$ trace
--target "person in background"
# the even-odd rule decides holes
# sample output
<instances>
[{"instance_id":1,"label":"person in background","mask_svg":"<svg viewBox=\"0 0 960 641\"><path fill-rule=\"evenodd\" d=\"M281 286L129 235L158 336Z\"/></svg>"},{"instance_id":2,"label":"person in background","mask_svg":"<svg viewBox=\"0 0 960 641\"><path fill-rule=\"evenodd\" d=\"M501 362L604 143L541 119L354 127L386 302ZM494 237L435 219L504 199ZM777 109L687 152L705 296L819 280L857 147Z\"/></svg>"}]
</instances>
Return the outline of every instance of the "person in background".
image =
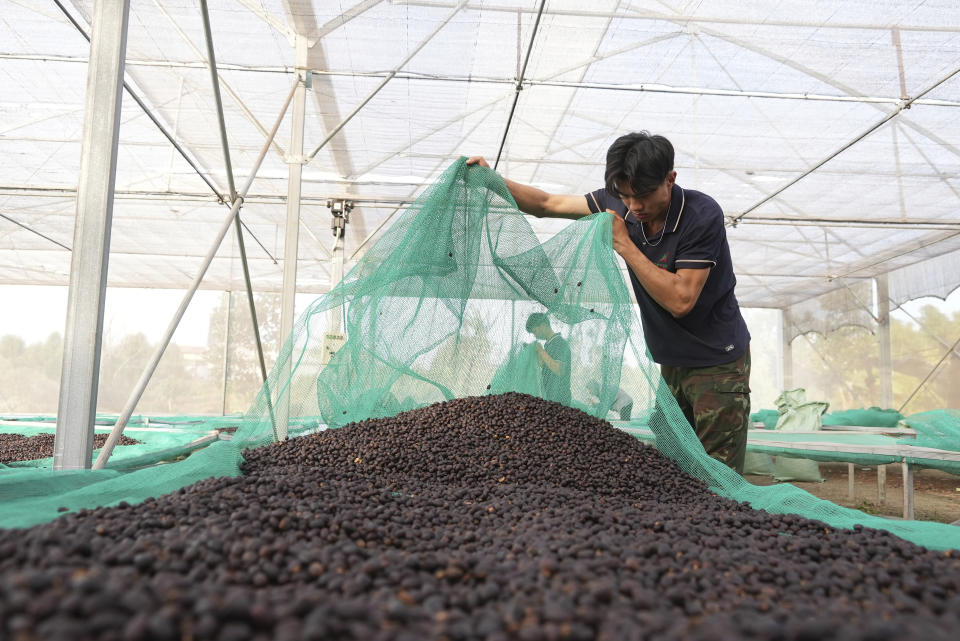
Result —
<instances>
[{"instance_id":1,"label":"person in background","mask_svg":"<svg viewBox=\"0 0 960 641\"><path fill-rule=\"evenodd\" d=\"M660 364L662 377L708 454L742 474L750 412L749 389L750 360L749 333L733 291L736 283L721 207L710 195L677 185L673 146L667 138L643 131L618 137L607 151L604 186L584 195L558 195L506 179L506 184L520 210L536 217L577 218L604 211L612 215L613 248L626 262L639 308L646 343L653 360ZM468 158L467 165L489 166L481 156Z\"/></svg>"},{"instance_id":2,"label":"person in background","mask_svg":"<svg viewBox=\"0 0 960 641\"><path fill-rule=\"evenodd\" d=\"M612 403L609 411L619 415L620 420L625 421L630 420L633 406L633 399L623 389L618 387L617 393ZM588 384L588 390L593 397L599 402L601 390L599 382L595 380L591 380Z\"/></svg>"},{"instance_id":3,"label":"person in background","mask_svg":"<svg viewBox=\"0 0 960 641\"><path fill-rule=\"evenodd\" d=\"M571 350L567 341L558 333L552 329L547 315L543 313L532 313L526 321L526 330L534 335L537 340L543 340L544 344L536 343L540 368L543 397L547 400L553 401L569 405L571 400L570 382L571 378Z\"/></svg>"}]
</instances>

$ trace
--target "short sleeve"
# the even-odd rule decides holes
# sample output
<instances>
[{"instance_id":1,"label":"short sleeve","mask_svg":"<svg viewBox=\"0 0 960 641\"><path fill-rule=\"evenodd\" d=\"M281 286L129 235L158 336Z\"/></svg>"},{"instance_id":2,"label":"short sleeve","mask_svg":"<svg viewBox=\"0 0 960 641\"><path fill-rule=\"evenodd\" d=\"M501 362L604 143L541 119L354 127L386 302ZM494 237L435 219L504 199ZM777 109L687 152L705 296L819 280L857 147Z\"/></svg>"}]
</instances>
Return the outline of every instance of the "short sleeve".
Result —
<instances>
[{"instance_id":1,"label":"short sleeve","mask_svg":"<svg viewBox=\"0 0 960 641\"><path fill-rule=\"evenodd\" d=\"M547 353L555 360L559 361L568 367L571 361L571 350L567 341L561 338L559 338L546 348Z\"/></svg>"},{"instance_id":2,"label":"short sleeve","mask_svg":"<svg viewBox=\"0 0 960 641\"><path fill-rule=\"evenodd\" d=\"M619 198L615 198L608 192L606 188L602 188L586 194L585 195L590 213L596 213L604 211L608 209L620 212L626 208Z\"/></svg>"},{"instance_id":3,"label":"short sleeve","mask_svg":"<svg viewBox=\"0 0 960 641\"><path fill-rule=\"evenodd\" d=\"M676 249L675 269L695 269L710 268L716 266L726 240L726 236L722 213L717 206L715 212L712 208L700 211L696 222L685 229Z\"/></svg>"}]
</instances>

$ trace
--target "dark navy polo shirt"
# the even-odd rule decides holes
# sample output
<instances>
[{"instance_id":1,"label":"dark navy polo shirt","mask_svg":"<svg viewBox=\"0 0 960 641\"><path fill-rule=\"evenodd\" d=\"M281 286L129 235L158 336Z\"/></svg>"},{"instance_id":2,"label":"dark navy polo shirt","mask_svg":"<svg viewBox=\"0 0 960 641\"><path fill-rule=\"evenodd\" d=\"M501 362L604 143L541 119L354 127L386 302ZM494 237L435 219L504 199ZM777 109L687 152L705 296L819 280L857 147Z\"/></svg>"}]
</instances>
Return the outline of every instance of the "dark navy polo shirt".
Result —
<instances>
[{"instance_id":1,"label":"dark navy polo shirt","mask_svg":"<svg viewBox=\"0 0 960 641\"><path fill-rule=\"evenodd\" d=\"M546 364L541 364L541 378L543 390L543 395L545 399L569 405L571 400L571 349L568 342L557 332L552 337L544 343L544 349L551 358L563 364L563 374L555 374Z\"/></svg>"},{"instance_id":2,"label":"dark navy polo shirt","mask_svg":"<svg viewBox=\"0 0 960 641\"><path fill-rule=\"evenodd\" d=\"M675 184L672 191L670 207L663 230L650 238L645 238L641 223L631 216L626 222L630 237L646 257L659 267L675 273L680 268L711 268L702 291L692 310L683 318L675 318L646 292L632 271L628 269L638 304L647 346L655 362L665 365L683 367L704 367L732 362L742 356L748 347L750 336L734 293L735 280L721 207L713 198L701 192L683 189ZM617 211L622 218L627 210L623 202L603 188L585 195L591 212L609 210Z\"/></svg>"}]
</instances>

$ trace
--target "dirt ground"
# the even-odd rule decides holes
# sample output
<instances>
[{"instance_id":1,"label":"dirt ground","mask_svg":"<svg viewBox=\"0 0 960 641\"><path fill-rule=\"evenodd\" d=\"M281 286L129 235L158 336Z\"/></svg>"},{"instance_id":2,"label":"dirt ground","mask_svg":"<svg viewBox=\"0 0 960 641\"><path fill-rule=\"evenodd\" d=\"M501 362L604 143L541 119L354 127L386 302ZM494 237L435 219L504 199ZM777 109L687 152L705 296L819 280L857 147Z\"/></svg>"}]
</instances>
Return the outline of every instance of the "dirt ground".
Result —
<instances>
[{"instance_id":1,"label":"dirt ground","mask_svg":"<svg viewBox=\"0 0 960 641\"><path fill-rule=\"evenodd\" d=\"M878 502L877 467L855 466L855 499L850 501L848 489L848 465L844 463L819 463L820 472L825 479L824 483L794 482L792 483L818 497L826 499L843 506L859 509L867 513L897 518L903 518L903 500L902 467L898 464L887 465L886 494L883 504ZM960 522L960 476L936 470L923 469L914 473L915 519L948 523ZM770 485L775 482L769 476L745 475L746 480L757 485Z\"/></svg>"}]
</instances>

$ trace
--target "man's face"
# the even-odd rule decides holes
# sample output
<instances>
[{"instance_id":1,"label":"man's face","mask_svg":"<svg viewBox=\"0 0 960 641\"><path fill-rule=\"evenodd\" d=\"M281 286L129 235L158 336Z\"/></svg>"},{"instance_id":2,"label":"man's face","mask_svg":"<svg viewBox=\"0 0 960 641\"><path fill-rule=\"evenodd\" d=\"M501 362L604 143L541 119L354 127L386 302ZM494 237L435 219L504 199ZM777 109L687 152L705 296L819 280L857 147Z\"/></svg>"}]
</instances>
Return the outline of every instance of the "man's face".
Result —
<instances>
[{"instance_id":1,"label":"man's face","mask_svg":"<svg viewBox=\"0 0 960 641\"><path fill-rule=\"evenodd\" d=\"M531 332L532 332L536 339L541 340L545 338L548 332L548 328L545 324L541 324L532 328Z\"/></svg>"},{"instance_id":2,"label":"man's face","mask_svg":"<svg viewBox=\"0 0 960 641\"><path fill-rule=\"evenodd\" d=\"M632 216L641 223L647 223L665 221L670 206L672 190L676 176L676 171L671 171L660 185L653 190L642 194L636 194L630 184L625 181L618 181L616 185L618 194L628 211L628 216Z\"/></svg>"}]
</instances>

